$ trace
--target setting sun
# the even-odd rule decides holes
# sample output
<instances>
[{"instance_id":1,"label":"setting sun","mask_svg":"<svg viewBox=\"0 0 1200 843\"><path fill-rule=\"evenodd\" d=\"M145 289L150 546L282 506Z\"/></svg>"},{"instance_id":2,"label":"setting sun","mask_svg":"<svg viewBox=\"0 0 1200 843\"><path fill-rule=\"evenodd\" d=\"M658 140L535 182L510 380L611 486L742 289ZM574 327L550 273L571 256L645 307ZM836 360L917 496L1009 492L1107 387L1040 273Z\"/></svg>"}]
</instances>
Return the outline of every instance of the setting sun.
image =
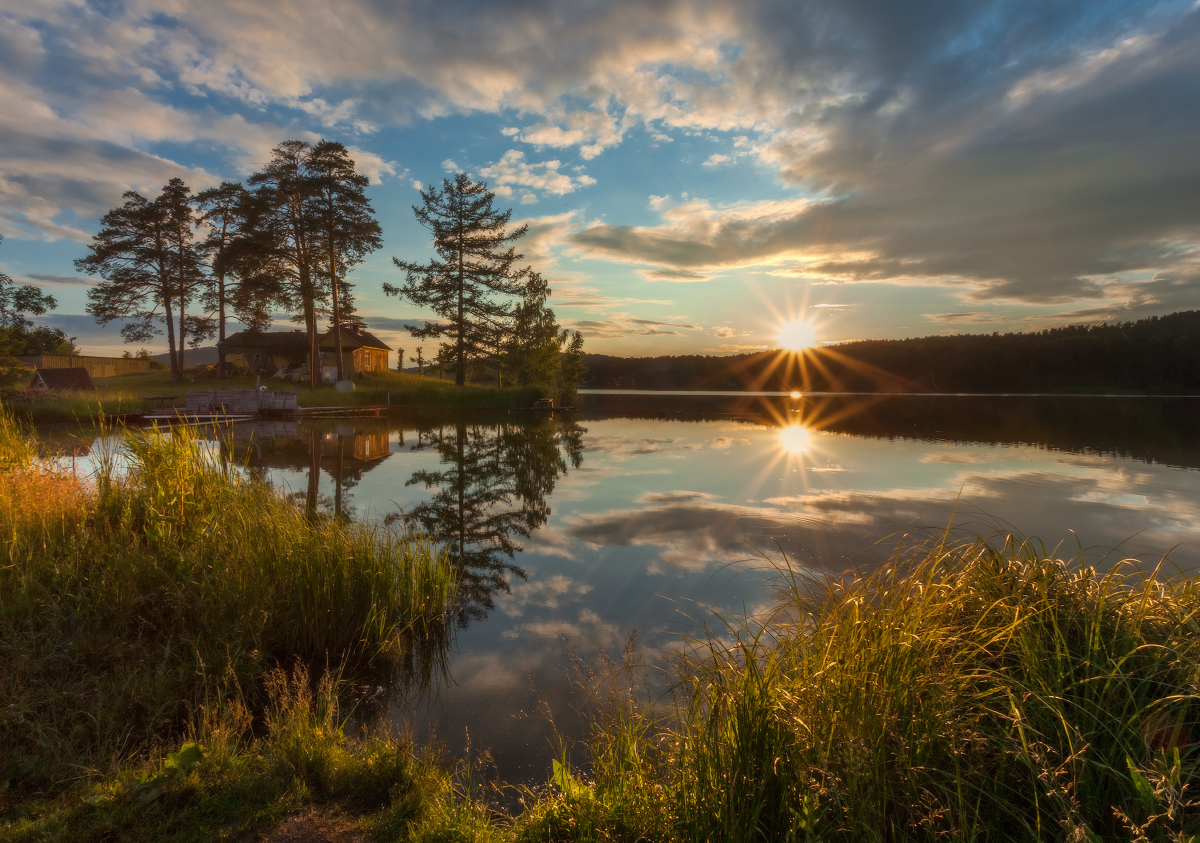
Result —
<instances>
[{"instance_id":1,"label":"setting sun","mask_svg":"<svg viewBox=\"0 0 1200 843\"><path fill-rule=\"evenodd\" d=\"M782 348L794 351L806 349L816 344L816 336L814 328L810 323L802 320L795 320L782 325L778 337Z\"/></svg>"}]
</instances>

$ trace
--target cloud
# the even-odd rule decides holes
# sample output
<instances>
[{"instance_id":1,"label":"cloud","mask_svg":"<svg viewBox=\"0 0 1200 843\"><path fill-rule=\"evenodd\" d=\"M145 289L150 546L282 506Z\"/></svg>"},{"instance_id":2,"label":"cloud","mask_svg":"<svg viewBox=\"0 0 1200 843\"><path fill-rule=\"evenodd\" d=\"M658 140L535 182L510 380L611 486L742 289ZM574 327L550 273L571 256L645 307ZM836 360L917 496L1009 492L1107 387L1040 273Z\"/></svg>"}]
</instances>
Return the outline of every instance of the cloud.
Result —
<instances>
[{"instance_id":1,"label":"cloud","mask_svg":"<svg viewBox=\"0 0 1200 843\"><path fill-rule=\"evenodd\" d=\"M652 270L638 270L639 274L644 278L651 281L664 281L685 283L707 281L714 277L708 274L685 270L654 269Z\"/></svg>"},{"instance_id":2,"label":"cloud","mask_svg":"<svg viewBox=\"0 0 1200 843\"><path fill-rule=\"evenodd\" d=\"M25 273L25 279L38 285L69 286L91 286L99 283L99 279L76 275L70 276L45 273Z\"/></svg>"},{"instance_id":3,"label":"cloud","mask_svg":"<svg viewBox=\"0 0 1200 843\"><path fill-rule=\"evenodd\" d=\"M496 162L478 169L478 175L489 181L497 192L505 189L510 196L513 188L533 189L559 196L569 194L582 187L594 185L596 180L585 174L574 176L561 172L562 162L555 160L532 163L525 160L525 154L518 150L509 150ZM526 204L537 199L533 194L525 194L521 201Z\"/></svg>"},{"instance_id":4,"label":"cloud","mask_svg":"<svg viewBox=\"0 0 1200 843\"><path fill-rule=\"evenodd\" d=\"M965 323L994 323L1000 321L1005 321L1007 317L999 316L995 314L977 311L960 312L925 314L925 318L930 321L942 323L954 323L958 324Z\"/></svg>"},{"instance_id":5,"label":"cloud","mask_svg":"<svg viewBox=\"0 0 1200 843\"><path fill-rule=\"evenodd\" d=\"M762 204L661 206L662 224L639 227L610 222L576 233L575 248L589 256L670 270L709 272L725 267L787 264L808 281L947 285L974 302L1015 301L1085 310L1159 312L1191 295L1200 231L1200 161L1194 153L1200 122L1200 11L1192 4L1061 4L1024 0L1003 4L924 4L918 9L877 0L851 4L814 0L800 8L773 0L571 3L542 0L517 7L288 0L267 5L221 0L159 4L129 2L8 4L0 41L0 231L23 236L81 240L126 188L154 190L176 174L198 187L214 182L216 170L247 173L283 137L350 136L371 179L402 176L402 166L368 151L379 129L476 111L494 114L512 141L593 158L637 136L659 141L690 134L723 145L706 162L715 165L746 157L804 196L776 212ZM494 182L521 195L565 195L587 184L561 167L501 160ZM1142 278L1178 280L1168 299L1147 302Z\"/></svg>"}]
</instances>

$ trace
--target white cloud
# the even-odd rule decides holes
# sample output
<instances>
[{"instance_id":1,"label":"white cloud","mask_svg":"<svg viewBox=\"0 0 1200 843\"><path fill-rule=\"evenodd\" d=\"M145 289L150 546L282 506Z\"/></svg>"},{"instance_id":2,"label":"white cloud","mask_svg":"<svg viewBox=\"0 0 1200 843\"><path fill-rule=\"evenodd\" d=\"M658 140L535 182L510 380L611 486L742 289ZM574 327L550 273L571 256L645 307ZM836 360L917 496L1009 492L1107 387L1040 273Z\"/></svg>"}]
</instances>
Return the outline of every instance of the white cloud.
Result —
<instances>
[{"instance_id":1,"label":"white cloud","mask_svg":"<svg viewBox=\"0 0 1200 843\"><path fill-rule=\"evenodd\" d=\"M478 175L487 180L498 193L500 188L522 188L533 189L559 196L571 193L580 188L596 184L596 180L584 173L575 177L561 171L562 161L552 160L532 163L525 160L525 154L518 150L509 150L495 163L479 168Z\"/></svg>"}]
</instances>

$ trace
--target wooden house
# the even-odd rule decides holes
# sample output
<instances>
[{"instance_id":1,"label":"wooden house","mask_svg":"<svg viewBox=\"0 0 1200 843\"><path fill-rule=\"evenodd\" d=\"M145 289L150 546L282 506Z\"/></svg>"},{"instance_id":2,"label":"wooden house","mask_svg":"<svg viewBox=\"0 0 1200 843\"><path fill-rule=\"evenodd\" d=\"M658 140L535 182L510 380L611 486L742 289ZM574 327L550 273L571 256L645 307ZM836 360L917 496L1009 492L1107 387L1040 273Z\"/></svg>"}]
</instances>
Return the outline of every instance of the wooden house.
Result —
<instances>
[{"instance_id":1,"label":"wooden house","mask_svg":"<svg viewBox=\"0 0 1200 843\"><path fill-rule=\"evenodd\" d=\"M308 362L309 352L308 335L301 330L288 331L242 331L228 336L218 348L224 351L226 362L238 368L245 368L252 374L273 374L280 369L303 365Z\"/></svg>"},{"instance_id":2,"label":"wooden house","mask_svg":"<svg viewBox=\"0 0 1200 843\"><path fill-rule=\"evenodd\" d=\"M387 371L389 367L388 359L391 348L368 331L355 331L349 328L341 328L343 358L342 363L343 377L352 378L365 373ZM319 345L323 368L336 367L336 334L331 330L319 339Z\"/></svg>"}]
</instances>

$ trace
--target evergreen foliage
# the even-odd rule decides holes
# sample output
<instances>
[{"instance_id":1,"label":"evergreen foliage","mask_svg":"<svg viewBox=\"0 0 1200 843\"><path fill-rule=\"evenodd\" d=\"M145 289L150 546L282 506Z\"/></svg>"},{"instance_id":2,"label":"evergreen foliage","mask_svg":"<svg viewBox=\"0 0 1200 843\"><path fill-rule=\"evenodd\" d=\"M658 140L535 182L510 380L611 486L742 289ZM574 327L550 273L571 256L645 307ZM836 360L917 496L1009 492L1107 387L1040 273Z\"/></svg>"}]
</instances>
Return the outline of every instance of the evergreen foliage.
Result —
<instances>
[{"instance_id":1,"label":"evergreen foliage","mask_svg":"<svg viewBox=\"0 0 1200 843\"><path fill-rule=\"evenodd\" d=\"M345 277L350 268L362 262L366 255L381 247L381 231L364 191L370 180L356 171L355 163L341 143L323 140L313 147L307 161L314 183L314 203L323 241L322 256L332 310L332 326L335 330L337 380L343 380L342 327L360 328L366 323L355 315L352 288Z\"/></svg>"},{"instance_id":2,"label":"evergreen foliage","mask_svg":"<svg viewBox=\"0 0 1200 843\"><path fill-rule=\"evenodd\" d=\"M453 182L444 179L442 189L421 190L423 205L412 209L418 221L431 231L437 258L425 264L393 259L395 265L406 273L405 283L399 287L386 283L383 288L387 295L400 295L418 305L431 308L442 321L428 321L422 326L405 326L415 338L444 339L438 361L454 369L456 385L465 386L469 366L475 361L494 360L507 337L507 324L513 309L503 297L525 295L529 270L515 268L522 257L511 244L527 233L527 226L509 229L511 210L500 212L493 207L495 196L483 182L474 182L461 172Z\"/></svg>"},{"instance_id":3,"label":"evergreen foliage","mask_svg":"<svg viewBox=\"0 0 1200 843\"><path fill-rule=\"evenodd\" d=\"M551 290L540 273L530 271L522 301L514 306L510 328L502 346L500 370L517 386L537 386L553 390L561 374L560 350L569 334L557 324L554 311L545 305Z\"/></svg>"},{"instance_id":4,"label":"evergreen foliage","mask_svg":"<svg viewBox=\"0 0 1200 843\"><path fill-rule=\"evenodd\" d=\"M799 355L778 350L727 356L687 355L651 358L622 358L588 354L589 386L612 388L689 389L736 389L891 392L1034 392L1042 390L1113 390L1185 392L1200 391L1200 311L1186 311L1129 322L1086 326L1075 325L1028 333L939 336L894 340L863 340L804 351L804 360L820 363L799 368Z\"/></svg>"},{"instance_id":5,"label":"evergreen foliage","mask_svg":"<svg viewBox=\"0 0 1200 843\"><path fill-rule=\"evenodd\" d=\"M171 179L160 197L152 201L132 190L123 194L124 203L101 217L101 231L94 236L89 255L74 262L78 270L99 275L104 280L89 291L87 310L102 326L114 321L124 321L120 331L126 342L144 342L161 333L158 322L165 323L173 381L182 379L182 345L187 333L186 302L199 291L200 267L199 251L192 242L192 210L187 201L191 193L180 179ZM194 322L193 340L203 336L205 328L202 323ZM174 308L177 302L181 319L177 343Z\"/></svg>"}]
</instances>

